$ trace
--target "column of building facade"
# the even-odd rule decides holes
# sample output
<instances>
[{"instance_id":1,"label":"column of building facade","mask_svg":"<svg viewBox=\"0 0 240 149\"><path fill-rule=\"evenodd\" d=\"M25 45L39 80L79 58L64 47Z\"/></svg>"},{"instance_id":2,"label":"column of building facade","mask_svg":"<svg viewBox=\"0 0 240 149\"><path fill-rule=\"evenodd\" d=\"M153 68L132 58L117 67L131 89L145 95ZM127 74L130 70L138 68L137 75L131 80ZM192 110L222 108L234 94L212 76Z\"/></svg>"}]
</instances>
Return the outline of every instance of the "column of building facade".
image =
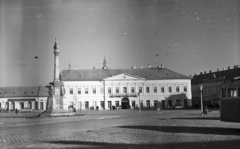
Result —
<instances>
[{"instance_id":1,"label":"column of building facade","mask_svg":"<svg viewBox=\"0 0 240 149\"><path fill-rule=\"evenodd\" d=\"M144 82L143 85L142 91L143 95L147 94L145 92L146 89L144 88L146 88L146 84Z\"/></svg>"},{"instance_id":2,"label":"column of building facade","mask_svg":"<svg viewBox=\"0 0 240 149\"><path fill-rule=\"evenodd\" d=\"M119 86L119 93L122 94L123 94L123 92L122 83L120 81Z\"/></svg>"},{"instance_id":3,"label":"column of building facade","mask_svg":"<svg viewBox=\"0 0 240 149\"><path fill-rule=\"evenodd\" d=\"M43 110L46 110L46 101L43 101Z\"/></svg>"},{"instance_id":4,"label":"column of building facade","mask_svg":"<svg viewBox=\"0 0 240 149\"><path fill-rule=\"evenodd\" d=\"M11 108L11 102L6 102L9 103L5 105L7 105L7 109L10 110Z\"/></svg>"},{"instance_id":5,"label":"column of building facade","mask_svg":"<svg viewBox=\"0 0 240 149\"><path fill-rule=\"evenodd\" d=\"M35 108L35 101L31 101L33 111Z\"/></svg>"},{"instance_id":6,"label":"column of building facade","mask_svg":"<svg viewBox=\"0 0 240 149\"><path fill-rule=\"evenodd\" d=\"M135 93L136 95L139 91L137 89L137 82L135 82Z\"/></svg>"},{"instance_id":7,"label":"column of building facade","mask_svg":"<svg viewBox=\"0 0 240 149\"><path fill-rule=\"evenodd\" d=\"M128 96L131 92L131 88L129 82L127 82L127 94Z\"/></svg>"}]
</instances>

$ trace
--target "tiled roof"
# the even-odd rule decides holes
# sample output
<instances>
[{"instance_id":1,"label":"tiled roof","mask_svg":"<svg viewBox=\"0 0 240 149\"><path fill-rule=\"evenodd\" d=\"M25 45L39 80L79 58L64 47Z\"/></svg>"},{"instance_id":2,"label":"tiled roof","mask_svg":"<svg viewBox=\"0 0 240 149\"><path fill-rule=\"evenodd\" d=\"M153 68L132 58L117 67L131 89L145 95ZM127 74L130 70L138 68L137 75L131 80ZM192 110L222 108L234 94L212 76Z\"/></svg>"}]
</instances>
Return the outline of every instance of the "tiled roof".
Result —
<instances>
[{"instance_id":1,"label":"tiled roof","mask_svg":"<svg viewBox=\"0 0 240 149\"><path fill-rule=\"evenodd\" d=\"M120 74L124 73L144 78L148 80L154 80L173 79L192 79L189 77L184 75L173 71L166 68L143 68L141 69L91 69L71 70L63 70L62 73L61 77L62 81L100 81L109 77L115 76Z\"/></svg>"},{"instance_id":2,"label":"tiled roof","mask_svg":"<svg viewBox=\"0 0 240 149\"><path fill-rule=\"evenodd\" d=\"M48 89L46 87L42 86L22 86L20 87L0 87L0 98L9 97L44 97L48 96Z\"/></svg>"},{"instance_id":3,"label":"tiled roof","mask_svg":"<svg viewBox=\"0 0 240 149\"><path fill-rule=\"evenodd\" d=\"M200 75L193 76L193 79L191 81L192 84L198 84L203 82L207 80L209 81L211 80L223 78L225 79L229 79L233 78L237 76L240 76L240 68L233 68L235 69L230 69L222 71L215 72L209 73L204 74Z\"/></svg>"}]
</instances>

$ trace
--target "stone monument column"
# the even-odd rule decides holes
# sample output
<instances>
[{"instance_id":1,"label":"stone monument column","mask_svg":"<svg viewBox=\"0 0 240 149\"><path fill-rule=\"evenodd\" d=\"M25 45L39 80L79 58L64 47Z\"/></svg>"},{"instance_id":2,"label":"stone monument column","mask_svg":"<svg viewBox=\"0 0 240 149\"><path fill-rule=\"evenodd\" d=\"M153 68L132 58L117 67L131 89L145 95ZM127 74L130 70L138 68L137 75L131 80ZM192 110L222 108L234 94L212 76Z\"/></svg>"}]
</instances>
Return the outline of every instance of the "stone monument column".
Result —
<instances>
[{"instance_id":1,"label":"stone monument column","mask_svg":"<svg viewBox=\"0 0 240 149\"><path fill-rule=\"evenodd\" d=\"M58 82L59 80L59 74L60 76L59 69L59 55L60 51L59 53L59 47L57 39L55 38L54 50L53 54L54 52L54 82Z\"/></svg>"},{"instance_id":2,"label":"stone monument column","mask_svg":"<svg viewBox=\"0 0 240 149\"><path fill-rule=\"evenodd\" d=\"M55 37L54 50L54 77L53 82L50 82L48 86L45 87L49 88L49 96L47 100L47 108L46 112L58 112L63 110L63 98L61 92L61 91L63 84L60 80L59 66L59 47L57 39Z\"/></svg>"}]
</instances>

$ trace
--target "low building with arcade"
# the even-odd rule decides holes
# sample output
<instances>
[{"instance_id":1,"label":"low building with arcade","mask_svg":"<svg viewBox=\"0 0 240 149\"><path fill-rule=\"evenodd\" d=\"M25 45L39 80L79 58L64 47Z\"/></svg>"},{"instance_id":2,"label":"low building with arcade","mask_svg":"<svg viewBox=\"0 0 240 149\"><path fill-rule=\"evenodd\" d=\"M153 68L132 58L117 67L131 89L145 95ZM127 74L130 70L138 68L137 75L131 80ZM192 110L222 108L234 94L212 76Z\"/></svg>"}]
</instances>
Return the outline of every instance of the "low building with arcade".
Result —
<instances>
[{"instance_id":1,"label":"low building with arcade","mask_svg":"<svg viewBox=\"0 0 240 149\"><path fill-rule=\"evenodd\" d=\"M31 110L38 110L42 111L46 110L47 101L48 95L48 90L46 87L42 86L23 86L19 87L0 87L0 109L3 110L7 110L9 111L17 109L20 110L28 109Z\"/></svg>"}]
</instances>

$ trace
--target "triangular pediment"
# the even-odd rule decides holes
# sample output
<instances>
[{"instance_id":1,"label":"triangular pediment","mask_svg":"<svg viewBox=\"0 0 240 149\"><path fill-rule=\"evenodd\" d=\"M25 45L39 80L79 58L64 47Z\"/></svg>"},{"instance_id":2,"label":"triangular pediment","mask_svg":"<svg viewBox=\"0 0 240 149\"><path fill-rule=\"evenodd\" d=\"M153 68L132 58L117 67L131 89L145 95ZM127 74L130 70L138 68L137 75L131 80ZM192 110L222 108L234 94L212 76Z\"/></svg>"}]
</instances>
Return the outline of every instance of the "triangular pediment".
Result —
<instances>
[{"instance_id":1,"label":"triangular pediment","mask_svg":"<svg viewBox=\"0 0 240 149\"><path fill-rule=\"evenodd\" d=\"M145 80L145 78L139 77L134 75L123 73L121 74L120 74L110 77L103 79L106 80Z\"/></svg>"}]
</instances>

